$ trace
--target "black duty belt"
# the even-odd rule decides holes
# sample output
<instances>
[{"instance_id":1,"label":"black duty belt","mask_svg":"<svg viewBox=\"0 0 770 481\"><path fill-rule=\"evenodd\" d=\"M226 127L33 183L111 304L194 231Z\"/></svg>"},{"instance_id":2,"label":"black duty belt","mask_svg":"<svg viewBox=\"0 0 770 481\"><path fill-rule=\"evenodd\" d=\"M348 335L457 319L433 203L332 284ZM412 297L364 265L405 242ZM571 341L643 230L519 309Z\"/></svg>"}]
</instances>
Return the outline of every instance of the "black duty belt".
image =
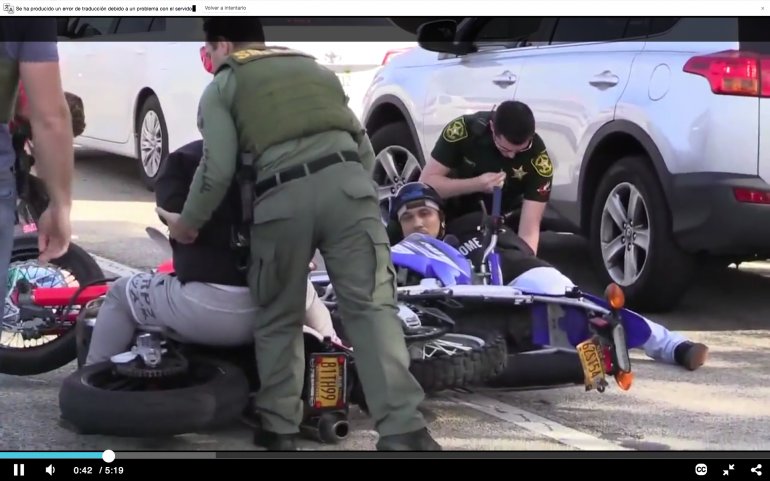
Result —
<instances>
[{"instance_id":1,"label":"black duty belt","mask_svg":"<svg viewBox=\"0 0 770 481\"><path fill-rule=\"evenodd\" d=\"M281 171L262 181L256 183L254 191L255 197L259 197L269 190L281 184L307 176L315 173L330 166L343 162L358 162L360 161L357 153L350 151L340 151L309 162L291 167Z\"/></svg>"}]
</instances>

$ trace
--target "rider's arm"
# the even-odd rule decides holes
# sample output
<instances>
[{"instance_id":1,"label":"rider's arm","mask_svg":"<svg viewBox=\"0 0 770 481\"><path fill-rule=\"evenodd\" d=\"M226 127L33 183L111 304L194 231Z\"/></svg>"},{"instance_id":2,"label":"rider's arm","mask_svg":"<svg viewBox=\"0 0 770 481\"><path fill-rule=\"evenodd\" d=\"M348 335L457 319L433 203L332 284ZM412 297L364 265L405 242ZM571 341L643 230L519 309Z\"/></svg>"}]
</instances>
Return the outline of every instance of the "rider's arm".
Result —
<instances>
[{"instance_id":1,"label":"rider's arm","mask_svg":"<svg viewBox=\"0 0 770 481\"><path fill-rule=\"evenodd\" d=\"M459 168L464 159L463 150L465 143L469 141L468 130L463 117L458 117L445 126L431 153L431 157L426 163L419 180L431 186L445 199L479 191L479 178L463 179L450 178L450 174Z\"/></svg>"},{"instance_id":2,"label":"rider's arm","mask_svg":"<svg viewBox=\"0 0 770 481\"><path fill-rule=\"evenodd\" d=\"M239 143L236 127L229 109L234 95L234 79L229 69L219 73L203 92L199 105L198 126L203 138L203 155L194 176L181 216L181 220L185 226L199 230L210 218L212 214L224 199L232 183L235 174Z\"/></svg>"},{"instance_id":3,"label":"rider's arm","mask_svg":"<svg viewBox=\"0 0 770 481\"><path fill-rule=\"evenodd\" d=\"M28 35L34 35L34 41L24 42L8 42L6 48L11 56L19 62L20 81L24 85L28 99L27 113L33 136L33 142L35 146L36 168L39 177L44 181L53 207L70 209L72 201L72 181L74 169L74 153L71 117L62 86L56 40L56 20L38 18L30 19L20 18L13 20L16 29L23 30Z\"/></svg>"},{"instance_id":4,"label":"rider's arm","mask_svg":"<svg viewBox=\"0 0 770 481\"><path fill-rule=\"evenodd\" d=\"M202 155L202 141L195 141L171 153L163 163L154 186L156 205L169 212L181 212L183 208L189 191L192 178ZM168 223L159 215L161 222Z\"/></svg>"},{"instance_id":5,"label":"rider's arm","mask_svg":"<svg viewBox=\"0 0 770 481\"><path fill-rule=\"evenodd\" d=\"M553 166L548 154L544 143L540 137L536 135L533 144L532 148L536 153L525 167L527 174L524 178L524 198L518 231L518 235L537 253L540 235L542 218L551 193L553 174Z\"/></svg>"}]
</instances>

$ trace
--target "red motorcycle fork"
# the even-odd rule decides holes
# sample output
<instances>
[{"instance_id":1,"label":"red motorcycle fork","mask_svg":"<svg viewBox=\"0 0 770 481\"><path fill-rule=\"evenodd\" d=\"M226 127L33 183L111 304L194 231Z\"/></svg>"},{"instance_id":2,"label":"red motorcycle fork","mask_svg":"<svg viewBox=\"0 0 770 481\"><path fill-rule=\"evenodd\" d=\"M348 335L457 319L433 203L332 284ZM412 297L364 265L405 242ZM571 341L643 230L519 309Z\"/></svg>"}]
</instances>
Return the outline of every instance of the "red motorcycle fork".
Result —
<instances>
[{"instance_id":1,"label":"red motorcycle fork","mask_svg":"<svg viewBox=\"0 0 770 481\"><path fill-rule=\"evenodd\" d=\"M109 285L96 285L87 287L81 291L73 301L73 297L80 288L74 287L34 288L31 292L31 300L35 305L43 307L60 307L67 306L71 301L73 305L83 305L104 295L108 292Z\"/></svg>"}]
</instances>

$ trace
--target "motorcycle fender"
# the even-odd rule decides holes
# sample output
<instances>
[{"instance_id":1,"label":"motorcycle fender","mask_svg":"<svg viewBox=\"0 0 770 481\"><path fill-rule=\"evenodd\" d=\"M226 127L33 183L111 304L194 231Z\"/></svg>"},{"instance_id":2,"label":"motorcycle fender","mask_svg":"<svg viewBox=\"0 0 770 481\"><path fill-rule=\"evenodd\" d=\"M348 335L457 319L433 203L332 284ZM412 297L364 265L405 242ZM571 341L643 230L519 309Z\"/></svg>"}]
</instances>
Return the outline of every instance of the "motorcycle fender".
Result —
<instances>
[{"instance_id":1,"label":"motorcycle fender","mask_svg":"<svg viewBox=\"0 0 770 481\"><path fill-rule=\"evenodd\" d=\"M628 349L640 347L648 341L651 335L651 329L646 319L638 313L628 309L621 309L619 312L620 319L625 329ZM583 296L605 308L610 309L610 307L606 300L600 297L585 293L584 292Z\"/></svg>"}]
</instances>

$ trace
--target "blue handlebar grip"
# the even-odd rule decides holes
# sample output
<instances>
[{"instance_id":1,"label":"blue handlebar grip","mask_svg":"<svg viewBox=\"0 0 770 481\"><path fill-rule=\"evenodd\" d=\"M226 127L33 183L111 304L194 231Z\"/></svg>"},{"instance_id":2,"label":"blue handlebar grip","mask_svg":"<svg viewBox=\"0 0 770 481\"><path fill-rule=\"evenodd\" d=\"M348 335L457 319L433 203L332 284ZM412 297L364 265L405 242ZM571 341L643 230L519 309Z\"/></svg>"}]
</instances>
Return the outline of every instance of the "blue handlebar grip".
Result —
<instances>
[{"instance_id":1,"label":"blue handlebar grip","mask_svg":"<svg viewBox=\"0 0 770 481\"><path fill-rule=\"evenodd\" d=\"M501 187L494 187L493 192L493 197L492 216L500 216L501 212L502 191Z\"/></svg>"}]
</instances>

